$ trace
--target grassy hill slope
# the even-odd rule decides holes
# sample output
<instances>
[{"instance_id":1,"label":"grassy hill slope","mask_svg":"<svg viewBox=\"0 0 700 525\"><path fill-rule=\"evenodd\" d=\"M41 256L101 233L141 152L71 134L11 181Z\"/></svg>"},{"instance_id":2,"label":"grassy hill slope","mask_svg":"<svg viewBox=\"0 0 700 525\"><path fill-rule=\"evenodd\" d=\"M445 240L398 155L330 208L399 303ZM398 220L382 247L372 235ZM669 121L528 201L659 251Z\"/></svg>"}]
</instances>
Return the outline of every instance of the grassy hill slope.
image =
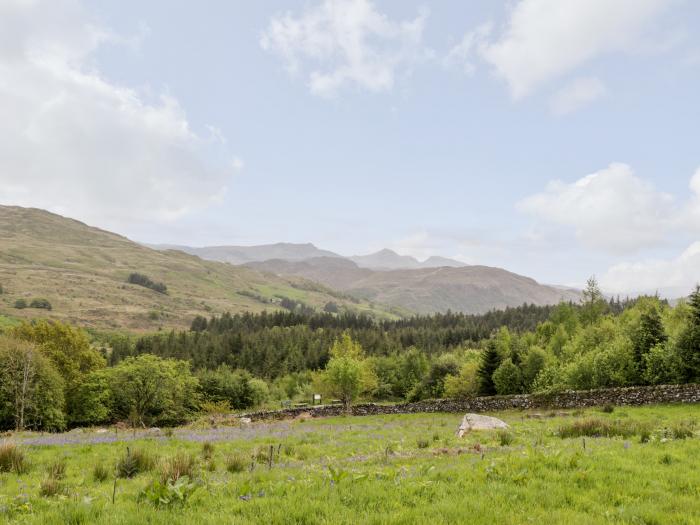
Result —
<instances>
[{"instance_id":1,"label":"grassy hill slope","mask_svg":"<svg viewBox=\"0 0 700 525\"><path fill-rule=\"evenodd\" d=\"M195 315L209 315L226 311L237 312L276 309L282 297L296 300L320 309L330 300L348 309L372 313L382 316L392 316L386 311L345 297L323 286L298 277L281 277L244 267L208 261L177 251L157 251L135 243L124 237L43 210L4 206L0 206L0 284L5 292L0 297L0 313L17 317L46 317L60 319L85 326L139 330L152 330L162 326L187 326ZM166 283L168 295L125 282L131 272L143 273L154 281ZM16 309L12 306L19 297L29 300L41 297L50 301L54 310Z\"/></svg>"}]
</instances>

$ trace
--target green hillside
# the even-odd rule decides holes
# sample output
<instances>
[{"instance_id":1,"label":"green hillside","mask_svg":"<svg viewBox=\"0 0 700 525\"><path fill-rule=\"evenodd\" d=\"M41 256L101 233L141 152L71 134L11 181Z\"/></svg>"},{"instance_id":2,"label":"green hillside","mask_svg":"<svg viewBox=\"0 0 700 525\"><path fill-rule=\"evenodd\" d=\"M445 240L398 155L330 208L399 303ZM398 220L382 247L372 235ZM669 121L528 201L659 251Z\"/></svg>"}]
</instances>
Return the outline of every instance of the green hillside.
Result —
<instances>
[{"instance_id":1,"label":"green hillside","mask_svg":"<svg viewBox=\"0 0 700 525\"><path fill-rule=\"evenodd\" d=\"M161 327L187 327L194 316L225 312L255 312L280 308L279 302L285 297L320 310L327 302L334 302L342 308L385 316L394 316L386 310L347 298L320 285L298 277L279 277L249 268L208 261L177 251L157 251L135 243L124 237L43 210L0 206L0 284L4 290L0 298L0 313L17 318L48 317L97 328L124 328L132 330L152 330ZM167 295L141 286L127 283L128 276L135 271L167 286ZM16 300L23 299L28 303L37 298L48 299L53 309L49 311L32 308L18 309L14 307Z\"/></svg>"}]
</instances>

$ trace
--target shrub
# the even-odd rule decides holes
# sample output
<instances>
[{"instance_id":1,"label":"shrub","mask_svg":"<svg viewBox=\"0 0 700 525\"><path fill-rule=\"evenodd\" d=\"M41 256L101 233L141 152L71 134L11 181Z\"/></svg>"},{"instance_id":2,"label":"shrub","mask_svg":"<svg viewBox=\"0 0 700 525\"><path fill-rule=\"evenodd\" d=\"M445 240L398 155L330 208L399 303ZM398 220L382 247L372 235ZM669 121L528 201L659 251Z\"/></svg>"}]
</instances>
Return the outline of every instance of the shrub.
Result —
<instances>
[{"instance_id":1,"label":"shrub","mask_svg":"<svg viewBox=\"0 0 700 525\"><path fill-rule=\"evenodd\" d=\"M149 453L140 449L136 449L132 452L128 447L126 454L120 458L117 464L117 476L121 478L130 478L138 474L152 470L155 464L155 458Z\"/></svg>"},{"instance_id":2,"label":"shrub","mask_svg":"<svg viewBox=\"0 0 700 525\"><path fill-rule=\"evenodd\" d=\"M514 435L510 432L504 429L498 430L498 437L500 446L507 446L511 445L514 441Z\"/></svg>"},{"instance_id":3,"label":"shrub","mask_svg":"<svg viewBox=\"0 0 700 525\"><path fill-rule=\"evenodd\" d=\"M25 299L20 298L15 301L14 306L15 309L24 309L28 307L27 303Z\"/></svg>"},{"instance_id":4,"label":"shrub","mask_svg":"<svg viewBox=\"0 0 700 525\"><path fill-rule=\"evenodd\" d=\"M246 458L242 455L238 454L228 455L225 461L226 470L231 473L238 473L242 472L246 469L248 462Z\"/></svg>"},{"instance_id":5,"label":"shrub","mask_svg":"<svg viewBox=\"0 0 700 525\"><path fill-rule=\"evenodd\" d=\"M159 466L159 474L161 483L166 484L169 482L177 482L180 478L185 477L193 479L197 465L196 460L191 454L179 453L162 461Z\"/></svg>"},{"instance_id":6,"label":"shrub","mask_svg":"<svg viewBox=\"0 0 700 525\"><path fill-rule=\"evenodd\" d=\"M32 300L29 305L30 308L52 310L52 306L50 302L46 299L41 298L37 298Z\"/></svg>"},{"instance_id":7,"label":"shrub","mask_svg":"<svg viewBox=\"0 0 700 525\"><path fill-rule=\"evenodd\" d=\"M93 471L93 479L97 482L103 482L107 480L110 476L110 471L103 463L99 463L94 466Z\"/></svg>"},{"instance_id":8,"label":"shrub","mask_svg":"<svg viewBox=\"0 0 700 525\"><path fill-rule=\"evenodd\" d=\"M0 472L13 472L18 475L25 473L28 469L29 465L25 453L19 446L12 442L8 441L4 441L0 443Z\"/></svg>"},{"instance_id":9,"label":"shrub","mask_svg":"<svg viewBox=\"0 0 700 525\"><path fill-rule=\"evenodd\" d=\"M426 439L418 439L417 442L417 447L420 449L424 449L428 447L429 445L429 441Z\"/></svg>"}]
</instances>

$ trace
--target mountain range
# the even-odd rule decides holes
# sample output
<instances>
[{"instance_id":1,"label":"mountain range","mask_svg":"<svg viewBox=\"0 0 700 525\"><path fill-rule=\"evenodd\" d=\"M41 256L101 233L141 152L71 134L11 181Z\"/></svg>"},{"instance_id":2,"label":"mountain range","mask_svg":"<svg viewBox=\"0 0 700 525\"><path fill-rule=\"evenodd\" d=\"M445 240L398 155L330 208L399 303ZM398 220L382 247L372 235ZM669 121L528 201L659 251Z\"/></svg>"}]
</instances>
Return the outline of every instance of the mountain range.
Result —
<instances>
[{"instance_id":1,"label":"mountain range","mask_svg":"<svg viewBox=\"0 0 700 525\"><path fill-rule=\"evenodd\" d=\"M533 279L498 268L466 265L458 261L436 257L422 261L385 249L369 255L346 257L310 244L283 243L254 246L226 246L195 248L169 245L143 246L120 235L42 210L0 205L0 313L17 317L47 316L94 327L151 330L156 327L186 327L194 316L236 312L272 310L296 305L322 310L332 303L340 310L367 313L374 316L388 318L418 313L425 314L449 310L476 313L529 303L541 305L579 299L579 291L540 284ZM167 286L167 295L126 281L134 271ZM18 298L29 302L35 298L46 298L54 308L50 311L13 308Z\"/></svg>"}]
</instances>

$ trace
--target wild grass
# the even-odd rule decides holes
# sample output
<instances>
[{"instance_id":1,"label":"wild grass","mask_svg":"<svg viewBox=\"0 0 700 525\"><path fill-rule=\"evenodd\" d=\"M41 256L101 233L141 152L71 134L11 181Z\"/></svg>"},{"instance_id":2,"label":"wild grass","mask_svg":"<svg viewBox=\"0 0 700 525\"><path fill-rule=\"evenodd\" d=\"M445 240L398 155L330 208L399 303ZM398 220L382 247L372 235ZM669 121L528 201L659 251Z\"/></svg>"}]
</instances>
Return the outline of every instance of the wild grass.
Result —
<instances>
[{"instance_id":1,"label":"wild grass","mask_svg":"<svg viewBox=\"0 0 700 525\"><path fill-rule=\"evenodd\" d=\"M592 437L630 437L648 431L648 427L644 424L639 422L626 420L612 420L593 417L581 419L559 427L558 433L561 438Z\"/></svg>"},{"instance_id":2,"label":"wild grass","mask_svg":"<svg viewBox=\"0 0 700 525\"><path fill-rule=\"evenodd\" d=\"M128 442L103 443L104 435L82 432L76 444L46 445L54 436L25 435L15 439L33 469L22 474L0 472L0 523L31 525L98 523L108 525L205 525L222 523L319 524L447 524L540 523L573 525L604 524L700 524L700 440L692 424L700 415L700 405L625 408L609 414L593 409L546 418L529 418L521 412L511 411L493 414L511 425L508 431L475 431L460 439L453 434L461 422L462 414L422 414L314 419L303 424L287 421L256 425L254 429L179 429L174 438L115 436ZM114 485L114 466L125 458L127 445L132 457L162 458L153 472L117 479ZM560 429L576 425L600 437L561 439ZM58 481L46 475L58 458L65 458L64 478ZM266 461L272 444L274 454L272 466L251 463L257 452L264 451ZM210 461L221 466L212 470L203 455L204 443L217 440ZM103 464L109 476L102 481L93 473ZM431 443L425 450L417 446L422 439ZM189 464L200 462L202 468L189 469ZM650 431L644 443L642 428ZM438 428L439 440L431 439Z\"/></svg>"},{"instance_id":3,"label":"wild grass","mask_svg":"<svg viewBox=\"0 0 700 525\"><path fill-rule=\"evenodd\" d=\"M156 459L153 454L143 449L137 448L132 450L128 446L126 451L118 460L116 469L118 477L123 478L131 478L141 473L147 472L153 469L156 463Z\"/></svg>"},{"instance_id":4,"label":"wild grass","mask_svg":"<svg viewBox=\"0 0 700 525\"><path fill-rule=\"evenodd\" d=\"M23 474L28 470L29 466L24 450L14 442L8 440L0 442L0 473L5 472L11 472L19 475Z\"/></svg>"}]
</instances>

